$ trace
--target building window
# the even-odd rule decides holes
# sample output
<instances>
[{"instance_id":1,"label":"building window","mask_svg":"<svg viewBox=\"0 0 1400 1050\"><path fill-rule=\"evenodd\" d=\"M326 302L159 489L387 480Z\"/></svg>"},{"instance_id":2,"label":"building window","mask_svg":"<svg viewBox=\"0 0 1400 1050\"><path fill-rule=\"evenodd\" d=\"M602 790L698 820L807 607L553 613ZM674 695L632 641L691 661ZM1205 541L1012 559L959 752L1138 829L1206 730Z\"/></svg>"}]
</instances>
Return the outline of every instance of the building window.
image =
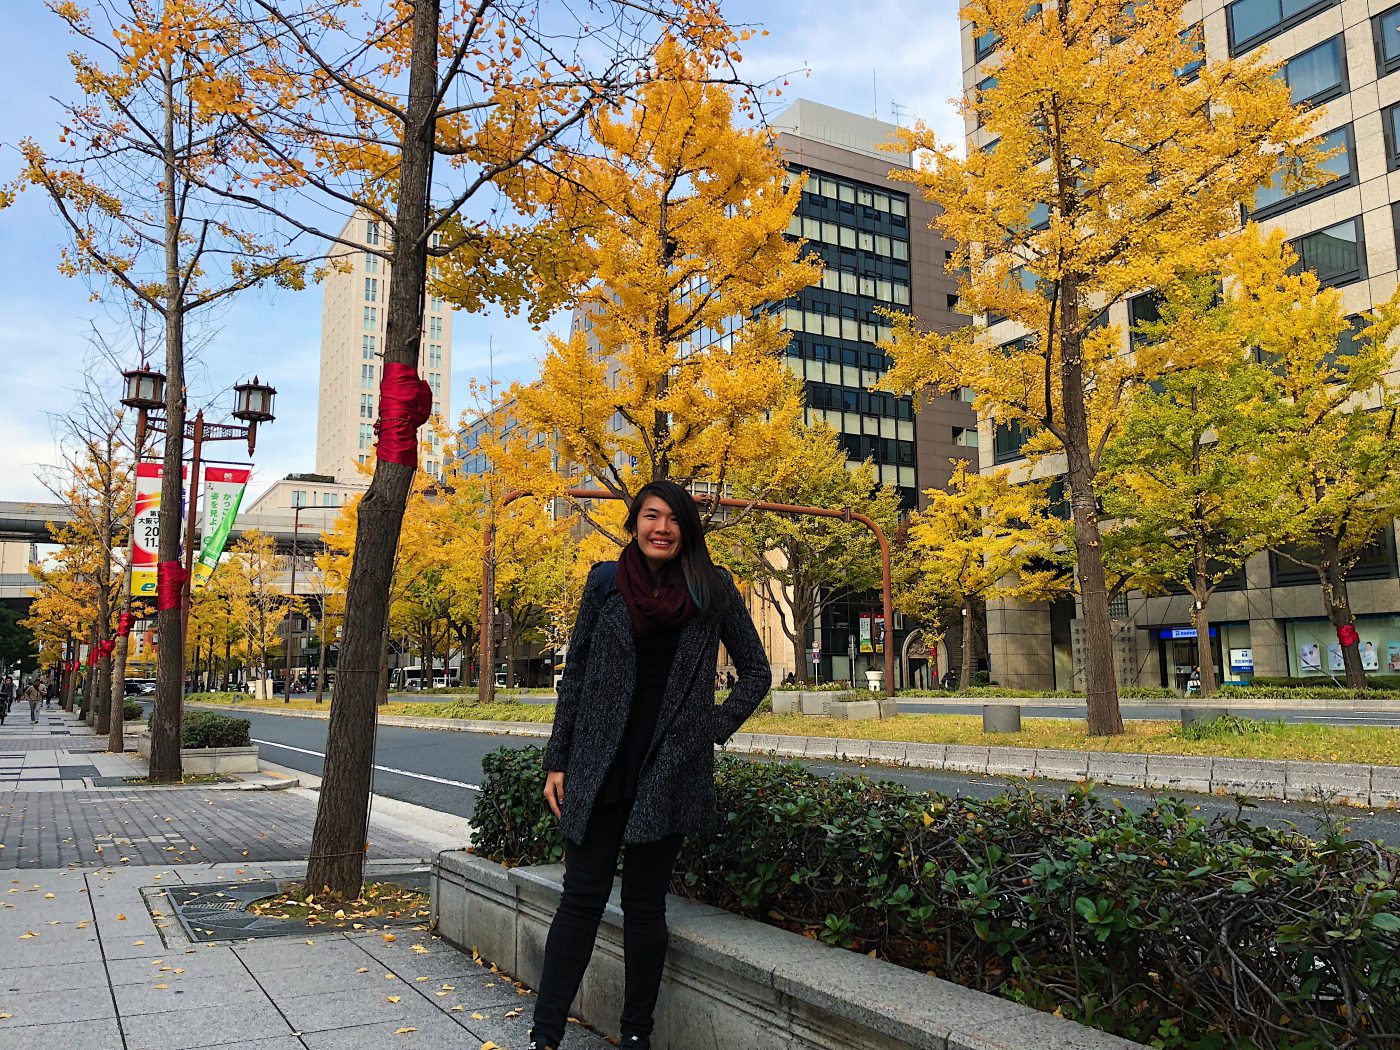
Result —
<instances>
[{"instance_id":1,"label":"building window","mask_svg":"<svg viewBox=\"0 0 1400 1050\"><path fill-rule=\"evenodd\" d=\"M372 363L368 365L362 365L361 377L362 383L362 389L373 389L375 376L375 367Z\"/></svg>"},{"instance_id":2,"label":"building window","mask_svg":"<svg viewBox=\"0 0 1400 1050\"><path fill-rule=\"evenodd\" d=\"M999 45L1001 39L994 29L989 29L984 32L974 35L974 60L980 62L994 53Z\"/></svg>"},{"instance_id":3,"label":"building window","mask_svg":"<svg viewBox=\"0 0 1400 1050\"><path fill-rule=\"evenodd\" d=\"M374 396L371 394L362 394L360 400L360 414L361 418L374 419Z\"/></svg>"},{"instance_id":4,"label":"building window","mask_svg":"<svg viewBox=\"0 0 1400 1050\"><path fill-rule=\"evenodd\" d=\"M376 349L376 336L372 335L362 335L362 359L367 360L371 360L374 358Z\"/></svg>"},{"instance_id":5,"label":"building window","mask_svg":"<svg viewBox=\"0 0 1400 1050\"><path fill-rule=\"evenodd\" d=\"M1206 57L1203 24L1198 22L1182 31L1181 38L1182 42L1190 45L1193 52L1197 57L1186 65L1176 71L1176 75L1186 82L1191 82L1198 78L1200 69L1205 65Z\"/></svg>"},{"instance_id":6,"label":"building window","mask_svg":"<svg viewBox=\"0 0 1400 1050\"><path fill-rule=\"evenodd\" d=\"M1400 68L1400 5L1373 18L1373 34L1375 42L1378 76L1385 76Z\"/></svg>"},{"instance_id":7,"label":"building window","mask_svg":"<svg viewBox=\"0 0 1400 1050\"><path fill-rule=\"evenodd\" d=\"M1289 59L1283 66L1280 75L1289 88L1291 101L1295 104L1316 105L1344 94L1347 89L1347 76L1342 35L1338 35Z\"/></svg>"},{"instance_id":8,"label":"building window","mask_svg":"<svg viewBox=\"0 0 1400 1050\"><path fill-rule=\"evenodd\" d=\"M1344 359L1355 356L1362 347L1361 334L1369 325L1369 321L1361 315L1352 315L1347 318L1347 327L1339 333L1335 350L1324 357L1325 364L1339 372L1338 379L1346 374L1348 367Z\"/></svg>"},{"instance_id":9,"label":"building window","mask_svg":"<svg viewBox=\"0 0 1400 1050\"><path fill-rule=\"evenodd\" d=\"M953 444L957 446L974 448L978 447L978 432L975 427L969 428L960 428L954 427L952 431Z\"/></svg>"},{"instance_id":10,"label":"building window","mask_svg":"<svg viewBox=\"0 0 1400 1050\"><path fill-rule=\"evenodd\" d=\"M1285 160L1275 172L1269 184L1257 190L1251 216L1256 219L1268 218L1353 185L1356 180L1355 161L1351 125L1347 125L1322 135L1321 152L1342 151L1322 162L1319 168L1332 177L1322 184L1290 192L1285 189L1285 181L1290 168L1296 170L1296 165ZM1389 149L1389 118L1387 118L1387 144Z\"/></svg>"},{"instance_id":11,"label":"building window","mask_svg":"<svg viewBox=\"0 0 1400 1050\"><path fill-rule=\"evenodd\" d=\"M366 224L366 245L378 245L380 242L380 223L377 221L368 221Z\"/></svg>"},{"instance_id":12,"label":"building window","mask_svg":"<svg viewBox=\"0 0 1400 1050\"><path fill-rule=\"evenodd\" d=\"M377 328L377 307L367 306L363 308L363 326L368 329L372 330Z\"/></svg>"},{"instance_id":13,"label":"building window","mask_svg":"<svg viewBox=\"0 0 1400 1050\"><path fill-rule=\"evenodd\" d=\"M1312 269L1324 286L1339 286L1365 278L1364 247L1361 220L1357 217L1297 238L1290 243L1299 258L1294 270Z\"/></svg>"},{"instance_id":14,"label":"building window","mask_svg":"<svg viewBox=\"0 0 1400 1050\"><path fill-rule=\"evenodd\" d=\"M1337 4L1340 0L1237 0L1226 8L1231 55L1237 55Z\"/></svg>"},{"instance_id":15,"label":"building window","mask_svg":"<svg viewBox=\"0 0 1400 1050\"><path fill-rule=\"evenodd\" d=\"M1014 421L1006 424L996 423L994 429L994 459L996 464L1002 464L1022 458L1021 451L1029 439L1031 432L1019 421Z\"/></svg>"},{"instance_id":16,"label":"building window","mask_svg":"<svg viewBox=\"0 0 1400 1050\"><path fill-rule=\"evenodd\" d=\"M372 424L359 424L359 449L363 450L372 447L374 442L374 432ZM361 462L365 462L362 457Z\"/></svg>"},{"instance_id":17,"label":"building window","mask_svg":"<svg viewBox=\"0 0 1400 1050\"><path fill-rule=\"evenodd\" d=\"M1129 333L1130 347L1136 347L1150 340L1151 336L1146 332L1139 330L1139 326L1158 324L1161 319L1162 296L1157 291L1150 291L1128 299Z\"/></svg>"},{"instance_id":18,"label":"building window","mask_svg":"<svg viewBox=\"0 0 1400 1050\"><path fill-rule=\"evenodd\" d=\"M364 296L366 301L373 302L377 300L377 278L369 277L365 277Z\"/></svg>"},{"instance_id":19,"label":"building window","mask_svg":"<svg viewBox=\"0 0 1400 1050\"><path fill-rule=\"evenodd\" d=\"M365 253L365 269L367 273L379 273L379 256L370 253Z\"/></svg>"},{"instance_id":20,"label":"building window","mask_svg":"<svg viewBox=\"0 0 1400 1050\"><path fill-rule=\"evenodd\" d=\"M975 107L974 111L976 127L983 127L984 117L983 109L986 93L996 88L998 81L997 77L993 75L982 79L976 83L974 101Z\"/></svg>"}]
</instances>

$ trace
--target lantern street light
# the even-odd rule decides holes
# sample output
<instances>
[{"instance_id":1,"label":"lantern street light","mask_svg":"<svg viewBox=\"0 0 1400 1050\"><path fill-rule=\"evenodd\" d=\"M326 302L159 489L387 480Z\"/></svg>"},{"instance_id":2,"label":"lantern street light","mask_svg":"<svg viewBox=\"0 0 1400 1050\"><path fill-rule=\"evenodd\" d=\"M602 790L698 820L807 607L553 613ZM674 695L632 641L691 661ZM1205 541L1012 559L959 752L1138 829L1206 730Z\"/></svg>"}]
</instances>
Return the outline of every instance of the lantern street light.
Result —
<instances>
[{"instance_id":1,"label":"lantern street light","mask_svg":"<svg viewBox=\"0 0 1400 1050\"><path fill-rule=\"evenodd\" d=\"M186 504L184 555L185 578L182 586L181 603L182 641L187 633L190 601L191 570L193 565L202 450L205 442L246 440L249 456L254 455L257 425L274 421L273 404L277 391L254 376L252 381L234 385L234 406L232 415L247 425L205 423L202 409L184 423L184 438L191 443L191 472ZM148 367L144 360L139 368L124 371L125 394L120 403L137 410L137 449L142 448L147 431L166 433L167 422L164 412L166 376Z\"/></svg>"}]
</instances>

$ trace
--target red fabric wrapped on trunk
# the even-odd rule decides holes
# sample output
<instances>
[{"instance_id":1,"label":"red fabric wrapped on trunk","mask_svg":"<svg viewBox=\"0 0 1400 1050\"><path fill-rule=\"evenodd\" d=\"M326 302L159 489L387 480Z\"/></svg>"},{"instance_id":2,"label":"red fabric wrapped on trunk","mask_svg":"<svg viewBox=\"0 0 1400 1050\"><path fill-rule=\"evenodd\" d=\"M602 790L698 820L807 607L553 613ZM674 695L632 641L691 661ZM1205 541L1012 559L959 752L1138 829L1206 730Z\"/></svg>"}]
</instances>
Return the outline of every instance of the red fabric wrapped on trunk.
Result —
<instances>
[{"instance_id":1,"label":"red fabric wrapped on trunk","mask_svg":"<svg viewBox=\"0 0 1400 1050\"><path fill-rule=\"evenodd\" d=\"M418 461L417 429L429 419L432 409L432 390L428 383L419 377L414 366L392 362L385 364L380 390L379 418L373 426L378 439L376 454L379 459L416 468Z\"/></svg>"},{"instance_id":2,"label":"red fabric wrapped on trunk","mask_svg":"<svg viewBox=\"0 0 1400 1050\"><path fill-rule=\"evenodd\" d=\"M158 562L157 569L157 609L163 611L180 607L183 585L188 575L181 564L175 561Z\"/></svg>"},{"instance_id":3,"label":"red fabric wrapped on trunk","mask_svg":"<svg viewBox=\"0 0 1400 1050\"><path fill-rule=\"evenodd\" d=\"M123 637L128 637L135 623L135 618L133 614L129 612L122 612L119 616L117 631L118 636Z\"/></svg>"},{"instance_id":4,"label":"red fabric wrapped on trunk","mask_svg":"<svg viewBox=\"0 0 1400 1050\"><path fill-rule=\"evenodd\" d=\"M1357 644L1359 640L1358 632L1354 626L1348 624L1337 628L1337 637L1343 646L1348 646Z\"/></svg>"}]
</instances>

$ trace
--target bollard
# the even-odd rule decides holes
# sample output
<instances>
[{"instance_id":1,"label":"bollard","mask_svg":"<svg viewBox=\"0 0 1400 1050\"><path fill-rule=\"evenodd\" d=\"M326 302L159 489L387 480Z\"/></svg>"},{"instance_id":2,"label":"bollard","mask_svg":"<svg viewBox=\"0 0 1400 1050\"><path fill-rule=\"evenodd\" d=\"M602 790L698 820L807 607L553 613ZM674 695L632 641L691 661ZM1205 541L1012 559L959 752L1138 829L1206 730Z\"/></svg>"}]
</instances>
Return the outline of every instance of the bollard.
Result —
<instances>
[{"instance_id":1,"label":"bollard","mask_svg":"<svg viewBox=\"0 0 1400 1050\"><path fill-rule=\"evenodd\" d=\"M1187 726L1199 721L1208 721L1225 716L1229 713L1226 708L1204 707L1182 707L1180 711L1180 720L1183 727Z\"/></svg>"},{"instance_id":2,"label":"bollard","mask_svg":"<svg viewBox=\"0 0 1400 1050\"><path fill-rule=\"evenodd\" d=\"M1021 709L1019 705L1005 704L989 704L983 706L983 733L1013 733L1021 731Z\"/></svg>"}]
</instances>

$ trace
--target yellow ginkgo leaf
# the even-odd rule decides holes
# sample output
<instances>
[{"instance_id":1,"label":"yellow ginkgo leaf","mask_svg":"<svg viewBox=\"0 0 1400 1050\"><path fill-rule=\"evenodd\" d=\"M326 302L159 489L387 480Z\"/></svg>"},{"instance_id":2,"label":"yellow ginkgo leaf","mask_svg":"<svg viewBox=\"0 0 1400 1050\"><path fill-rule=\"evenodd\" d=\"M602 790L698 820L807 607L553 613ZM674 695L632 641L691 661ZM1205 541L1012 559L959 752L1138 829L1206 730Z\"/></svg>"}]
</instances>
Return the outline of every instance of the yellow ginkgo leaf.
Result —
<instances>
[{"instance_id":1,"label":"yellow ginkgo leaf","mask_svg":"<svg viewBox=\"0 0 1400 1050\"><path fill-rule=\"evenodd\" d=\"M388 996L385 1001L392 1003L398 1003L402 1000L400 996Z\"/></svg>"}]
</instances>

